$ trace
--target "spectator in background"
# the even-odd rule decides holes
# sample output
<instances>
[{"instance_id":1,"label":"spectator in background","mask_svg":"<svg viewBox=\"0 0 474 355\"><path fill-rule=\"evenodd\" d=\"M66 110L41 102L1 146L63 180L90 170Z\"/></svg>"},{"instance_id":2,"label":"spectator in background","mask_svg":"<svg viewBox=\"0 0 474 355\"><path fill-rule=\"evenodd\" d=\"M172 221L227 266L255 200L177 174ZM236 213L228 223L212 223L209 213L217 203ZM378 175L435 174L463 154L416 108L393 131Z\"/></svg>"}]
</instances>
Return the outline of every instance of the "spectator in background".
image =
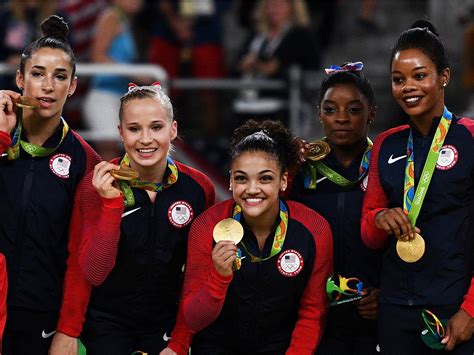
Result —
<instances>
[{"instance_id":1,"label":"spectator in background","mask_svg":"<svg viewBox=\"0 0 474 355\"><path fill-rule=\"evenodd\" d=\"M11 65L15 67L19 67L21 53L26 46L35 39L41 36L40 24L43 19L56 12L57 2L54 0L49 1L31 0L12 0L6 3L5 7L0 13L0 61ZM0 87L7 89L16 90L15 77L12 73L12 75L0 76Z\"/></svg>"},{"instance_id":2,"label":"spectator in background","mask_svg":"<svg viewBox=\"0 0 474 355\"><path fill-rule=\"evenodd\" d=\"M257 32L251 36L243 48L243 55L238 64L237 70L244 78L263 79L285 79L288 75L288 69L293 65L297 65L304 70L318 69L319 63L319 58L315 41L308 28L309 19L305 4L302 0L262 0L257 11ZM246 119L250 115L254 117L263 116L267 118L278 119L288 125L288 112L285 106L284 95L263 91L259 93L255 90L244 90L240 99L236 101L234 107L237 113L242 114L241 118Z\"/></svg>"},{"instance_id":3,"label":"spectator in background","mask_svg":"<svg viewBox=\"0 0 474 355\"><path fill-rule=\"evenodd\" d=\"M96 35L92 44L92 51L91 58L93 62L102 63L134 63L138 58L136 43L131 26L131 22L142 6L143 0L113 0L98 18L95 28ZM95 133L101 133L95 145L99 153L104 159L109 160L118 155L119 147L116 141L117 132L116 125L123 87L127 87L132 78L124 76L112 75L98 75L93 78L92 87L84 102L84 116L87 126Z\"/></svg>"},{"instance_id":4,"label":"spectator in background","mask_svg":"<svg viewBox=\"0 0 474 355\"><path fill-rule=\"evenodd\" d=\"M146 15L148 19L143 21L149 24L150 37L148 51L149 62L162 66L167 72L171 79L185 76L197 78L222 78L225 74L224 54L222 45L223 35L222 15L230 6L233 1L211 0L189 1L179 1L162 0L158 1L149 1L146 10ZM205 127L207 133L216 132L219 126L219 120L217 95L205 90L199 97L202 103L204 122L200 125ZM176 97L177 92L171 94Z\"/></svg>"},{"instance_id":5,"label":"spectator in background","mask_svg":"<svg viewBox=\"0 0 474 355\"><path fill-rule=\"evenodd\" d=\"M94 25L98 17L108 4L107 0L61 0L59 3L59 11L64 14L71 29L70 37L71 45L75 53L77 61L81 63L90 61L91 49L95 34L95 30ZM69 123L72 128L82 128L82 106L89 87L89 77L81 77L81 84L77 89L73 97L69 99L65 107L64 111Z\"/></svg>"}]
</instances>

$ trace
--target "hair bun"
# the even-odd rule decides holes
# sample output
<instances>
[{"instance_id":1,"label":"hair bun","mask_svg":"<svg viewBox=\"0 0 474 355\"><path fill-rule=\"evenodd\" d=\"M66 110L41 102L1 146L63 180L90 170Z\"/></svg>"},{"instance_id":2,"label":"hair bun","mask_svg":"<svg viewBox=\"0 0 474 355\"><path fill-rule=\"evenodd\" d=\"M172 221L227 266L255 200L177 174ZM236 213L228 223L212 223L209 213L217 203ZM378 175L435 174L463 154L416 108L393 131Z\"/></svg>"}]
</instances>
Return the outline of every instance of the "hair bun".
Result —
<instances>
[{"instance_id":1,"label":"hair bun","mask_svg":"<svg viewBox=\"0 0 474 355\"><path fill-rule=\"evenodd\" d=\"M425 28L429 30L431 32L438 37L439 37L439 34L437 30L433 24L429 21L424 19L421 19L417 20L412 24L410 28L412 29L417 28L421 28L421 29Z\"/></svg>"},{"instance_id":2,"label":"hair bun","mask_svg":"<svg viewBox=\"0 0 474 355\"><path fill-rule=\"evenodd\" d=\"M56 15L52 15L47 18L41 23L41 29L44 37L50 37L58 39L62 41L67 41L67 36L69 32L69 28L67 24L63 19L63 18Z\"/></svg>"}]
</instances>

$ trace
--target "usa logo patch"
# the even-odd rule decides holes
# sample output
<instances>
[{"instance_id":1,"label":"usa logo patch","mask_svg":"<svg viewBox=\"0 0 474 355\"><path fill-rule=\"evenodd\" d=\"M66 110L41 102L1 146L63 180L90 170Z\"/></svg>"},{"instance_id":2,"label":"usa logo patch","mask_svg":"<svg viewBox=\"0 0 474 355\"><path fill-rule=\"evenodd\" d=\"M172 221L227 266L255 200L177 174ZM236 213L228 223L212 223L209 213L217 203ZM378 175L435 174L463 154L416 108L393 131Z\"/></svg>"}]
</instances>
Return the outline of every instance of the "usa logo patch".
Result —
<instances>
[{"instance_id":1,"label":"usa logo patch","mask_svg":"<svg viewBox=\"0 0 474 355\"><path fill-rule=\"evenodd\" d=\"M299 252L293 249L289 249L281 253L277 261L278 271L283 275L287 277L293 277L300 273L303 267L304 263L303 258Z\"/></svg>"},{"instance_id":2,"label":"usa logo patch","mask_svg":"<svg viewBox=\"0 0 474 355\"><path fill-rule=\"evenodd\" d=\"M176 201L169 207L168 212L168 217L170 222L174 227L179 228L184 228L192 221L194 214L193 210L191 206L188 202L184 201Z\"/></svg>"},{"instance_id":3,"label":"usa logo patch","mask_svg":"<svg viewBox=\"0 0 474 355\"><path fill-rule=\"evenodd\" d=\"M458 152L456 148L454 146L450 145L446 145L441 148L438 158L436 166L437 169L442 170L448 170L454 167L456 164L458 160Z\"/></svg>"},{"instance_id":4,"label":"usa logo patch","mask_svg":"<svg viewBox=\"0 0 474 355\"><path fill-rule=\"evenodd\" d=\"M66 154L61 153L55 155L50 158L49 163L50 170L56 175L61 178L65 179L69 178L69 172L71 164L71 158L70 156Z\"/></svg>"}]
</instances>

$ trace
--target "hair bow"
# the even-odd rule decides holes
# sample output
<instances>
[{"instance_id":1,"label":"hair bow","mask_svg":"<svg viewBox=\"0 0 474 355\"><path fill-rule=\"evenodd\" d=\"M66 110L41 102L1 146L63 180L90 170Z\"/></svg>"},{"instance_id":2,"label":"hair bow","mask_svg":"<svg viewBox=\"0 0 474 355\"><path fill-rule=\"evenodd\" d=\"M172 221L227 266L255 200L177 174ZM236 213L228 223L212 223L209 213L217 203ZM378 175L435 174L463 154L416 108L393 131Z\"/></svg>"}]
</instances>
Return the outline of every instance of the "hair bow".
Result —
<instances>
[{"instance_id":1,"label":"hair bow","mask_svg":"<svg viewBox=\"0 0 474 355\"><path fill-rule=\"evenodd\" d=\"M364 66L362 62L353 62L351 63L347 63L342 66L333 65L330 67L325 69L326 74L331 74L337 72L345 71L349 71L358 72L362 70Z\"/></svg>"}]
</instances>

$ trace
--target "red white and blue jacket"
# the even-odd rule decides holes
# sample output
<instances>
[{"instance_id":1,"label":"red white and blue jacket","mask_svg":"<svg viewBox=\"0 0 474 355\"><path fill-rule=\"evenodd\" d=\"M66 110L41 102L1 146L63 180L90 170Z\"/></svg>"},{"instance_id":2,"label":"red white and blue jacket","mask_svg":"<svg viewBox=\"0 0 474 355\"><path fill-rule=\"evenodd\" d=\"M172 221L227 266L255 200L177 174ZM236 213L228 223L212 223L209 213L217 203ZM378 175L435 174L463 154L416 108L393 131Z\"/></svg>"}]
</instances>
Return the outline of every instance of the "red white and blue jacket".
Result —
<instances>
[{"instance_id":1,"label":"red white and blue jacket","mask_svg":"<svg viewBox=\"0 0 474 355\"><path fill-rule=\"evenodd\" d=\"M470 315L474 317L474 293L473 272L474 246L474 121L468 118L458 118L453 115L453 120L440 152L430 185L418 217L417 224L426 243L426 250L421 259L413 263L406 263L399 258L396 251L396 239L375 226L374 219L376 214L386 208L403 207L404 182L408 137L411 126L405 125L391 129L383 133L376 139L372 152L368 185L363 204L361 231L364 242L371 248L384 248L381 295L380 302L402 305L461 305ZM412 125L415 160L415 186L417 186L434 134L441 118L437 117L433 121L429 134L425 137Z\"/></svg>"}]
</instances>

